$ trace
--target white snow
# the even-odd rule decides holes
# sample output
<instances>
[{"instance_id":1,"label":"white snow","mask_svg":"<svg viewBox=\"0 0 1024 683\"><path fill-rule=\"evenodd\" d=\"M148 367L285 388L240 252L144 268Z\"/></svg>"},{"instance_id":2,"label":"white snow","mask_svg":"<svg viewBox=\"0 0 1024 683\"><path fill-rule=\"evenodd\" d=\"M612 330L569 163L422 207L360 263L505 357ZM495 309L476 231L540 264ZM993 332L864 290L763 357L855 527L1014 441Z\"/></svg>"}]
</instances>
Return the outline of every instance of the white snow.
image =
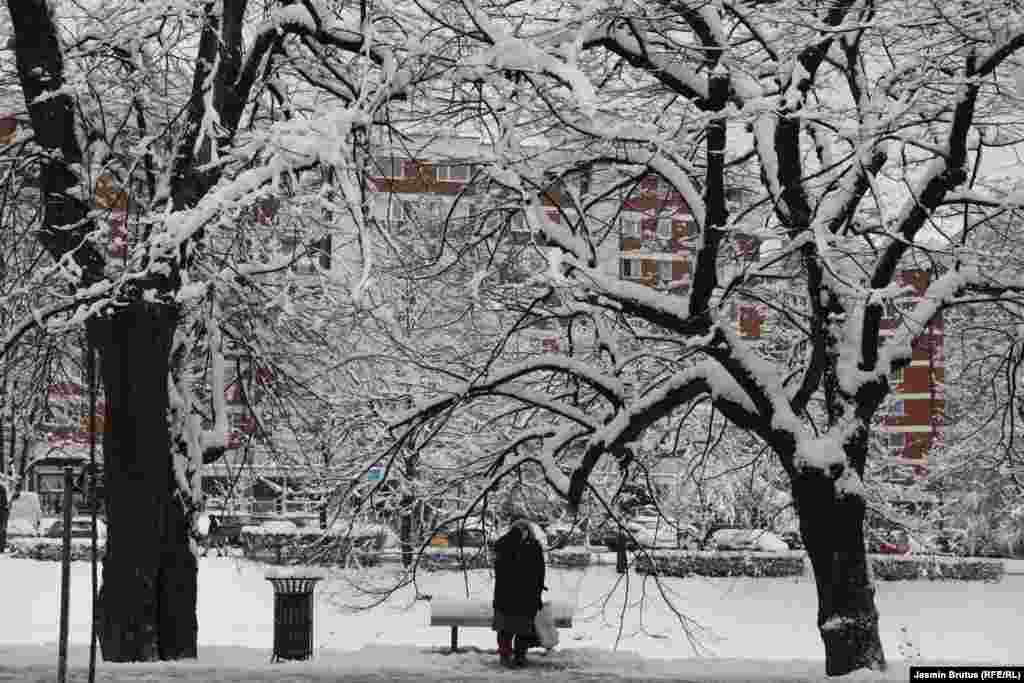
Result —
<instances>
[{"instance_id":1,"label":"white snow","mask_svg":"<svg viewBox=\"0 0 1024 683\"><path fill-rule=\"evenodd\" d=\"M805 439L799 442L797 448L795 463L798 468L808 467L828 472L830 467L836 465L844 465L847 461L841 445L835 438L827 436L822 438L812 439Z\"/></svg>"},{"instance_id":2,"label":"white snow","mask_svg":"<svg viewBox=\"0 0 1024 683\"><path fill-rule=\"evenodd\" d=\"M545 600L570 602L575 608L572 628L561 630L561 645L529 674L548 674L557 681L567 667L588 673L693 680L817 680L824 677L822 647L815 623L816 603L813 579L807 576L794 579L666 579L663 585L689 617L704 626L709 655L720 659L679 659L693 657L684 633L650 579L629 574L629 604L623 612L623 588L604 601L619 577L609 565L579 570L547 569ZM221 679L203 672L202 680L282 680L282 671L318 670L332 673L401 670L440 675L453 673L482 676L492 671L494 654L447 657L423 650L447 645L448 629L429 626L429 605L406 586L388 602L364 612L352 609L381 597L377 592L396 578L399 568L389 564L368 571L325 569L328 578L318 583L315 613L316 658L308 664L268 665L272 641L273 591L265 576L272 568L235 558L201 558L198 619L201 656L198 662L134 666L250 670L248 677ZM898 646L910 636L923 659L994 664L1018 663L1019 614L1024 613L1024 576L1009 575L999 584L964 582L879 582L876 586L883 644L894 667L888 675L857 674L867 680L908 680ZM0 555L0 602L6 611L0 626L0 662L52 667L56 657L56 643L58 632L60 563L16 559ZM436 598L490 598L491 571L477 570L466 573L447 571L419 574L418 593ZM70 633L73 666L84 665L89 633L89 564L73 562ZM460 630L460 644L494 650L494 634L489 629ZM625 615L618 653L610 652L619 637L619 613Z\"/></svg>"}]
</instances>

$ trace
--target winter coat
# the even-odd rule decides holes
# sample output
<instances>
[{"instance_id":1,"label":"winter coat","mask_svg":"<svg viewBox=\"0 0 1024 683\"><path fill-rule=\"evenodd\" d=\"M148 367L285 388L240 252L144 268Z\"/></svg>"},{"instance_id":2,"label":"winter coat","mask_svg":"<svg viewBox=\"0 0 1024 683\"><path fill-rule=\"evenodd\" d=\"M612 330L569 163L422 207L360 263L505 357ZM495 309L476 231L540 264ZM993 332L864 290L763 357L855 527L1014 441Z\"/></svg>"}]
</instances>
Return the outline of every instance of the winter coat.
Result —
<instances>
[{"instance_id":1,"label":"winter coat","mask_svg":"<svg viewBox=\"0 0 1024 683\"><path fill-rule=\"evenodd\" d=\"M542 606L541 594L544 589L545 573L543 550L539 542L526 524L514 525L495 545L495 581L493 605L495 614L493 627L497 630L530 635L533 631L533 619Z\"/></svg>"}]
</instances>

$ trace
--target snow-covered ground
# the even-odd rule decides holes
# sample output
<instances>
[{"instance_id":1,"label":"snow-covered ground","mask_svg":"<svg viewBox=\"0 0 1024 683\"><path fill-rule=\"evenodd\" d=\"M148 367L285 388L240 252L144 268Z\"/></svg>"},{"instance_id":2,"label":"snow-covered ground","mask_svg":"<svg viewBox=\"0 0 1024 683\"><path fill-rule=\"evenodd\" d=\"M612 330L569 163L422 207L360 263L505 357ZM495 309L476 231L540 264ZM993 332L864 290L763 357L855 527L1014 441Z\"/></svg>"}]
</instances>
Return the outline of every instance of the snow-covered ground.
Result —
<instances>
[{"instance_id":1,"label":"snow-covered ground","mask_svg":"<svg viewBox=\"0 0 1024 683\"><path fill-rule=\"evenodd\" d=\"M662 585L686 617L683 622L704 643L707 655L724 660L747 660L747 664L716 661L716 672L747 671L757 661L756 671L822 671L822 649L815 625L815 589L810 579L690 579L664 579ZM694 656L683 628L652 579L630 574L627 583L611 568L603 566L582 570L548 570L549 596L578 606L573 628L562 630L560 647L546 661L552 670L585 665L589 671L644 668L657 671L707 670L708 663L667 661ZM878 599L884 644L890 660L953 661L984 664L1020 664L1019 643L1024 611L1024 576L1012 575L996 585L970 582L878 582ZM362 572L334 570L319 586L315 617L318 667L334 660L370 663L380 654L380 663L417 662L426 668L464 666L480 674L493 664L493 656L463 655L453 658L423 650L447 644L448 629L429 626L429 601L415 599L416 592L409 586L372 609L358 609L383 597L371 591L388 586L398 568L385 566ZM272 641L272 588L264 578L269 567L234 558L203 558L200 571L199 640L205 653L232 654L232 666L247 658L265 665ZM5 617L0 622L0 662L12 646L26 654L40 649L29 647L58 640L59 564L0 557L0 603ZM490 590L489 571L420 573L417 585L420 595L488 597ZM71 643L87 646L89 631L89 564L79 561L72 566ZM493 650L495 637L489 629L462 629L459 644ZM52 662L52 649L42 648L40 657ZM378 655L352 652L369 647ZM618 654L597 655L617 647Z\"/></svg>"},{"instance_id":2,"label":"snow-covered ground","mask_svg":"<svg viewBox=\"0 0 1024 683\"><path fill-rule=\"evenodd\" d=\"M207 683L477 683L493 681L524 683L538 679L552 683L614 683L650 681L672 681L676 683L813 683L825 679L821 662L776 660L684 660L645 659L637 655L592 649L572 649L545 655L530 655L530 666L521 671L501 669L493 652L462 652L453 656L422 648L372 645L355 652L321 651L313 661L268 664L265 651L215 646L204 647L198 660L168 663L136 664L97 664L99 683L178 683L186 680ZM53 682L56 646L0 646L0 680L46 683ZM859 671L841 680L905 683L909 678L906 664L896 661L886 673ZM72 646L68 655L72 682L84 683L89 651L83 646Z\"/></svg>"}]
</instances>

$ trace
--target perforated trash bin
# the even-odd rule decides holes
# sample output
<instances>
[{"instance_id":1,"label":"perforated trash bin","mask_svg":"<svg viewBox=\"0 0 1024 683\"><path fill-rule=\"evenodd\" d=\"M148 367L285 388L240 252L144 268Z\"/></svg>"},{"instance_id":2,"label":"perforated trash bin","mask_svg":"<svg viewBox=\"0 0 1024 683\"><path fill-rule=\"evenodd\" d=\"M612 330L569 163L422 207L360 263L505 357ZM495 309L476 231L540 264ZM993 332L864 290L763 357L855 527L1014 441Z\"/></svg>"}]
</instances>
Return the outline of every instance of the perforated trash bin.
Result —
<instances>
[{"instance_id":1,"label":"perforated trash bin","mask_svg":"<svg viewBox=\"0 0 1024 683\"><path fill-rule=\"evenodd\" d=\"M296 577L266 576L274 588L274 628L272 661L289 660L306 660L312 657L313 650L313 614L315 585L323 577Z\"/></svg>"}]
</instances>

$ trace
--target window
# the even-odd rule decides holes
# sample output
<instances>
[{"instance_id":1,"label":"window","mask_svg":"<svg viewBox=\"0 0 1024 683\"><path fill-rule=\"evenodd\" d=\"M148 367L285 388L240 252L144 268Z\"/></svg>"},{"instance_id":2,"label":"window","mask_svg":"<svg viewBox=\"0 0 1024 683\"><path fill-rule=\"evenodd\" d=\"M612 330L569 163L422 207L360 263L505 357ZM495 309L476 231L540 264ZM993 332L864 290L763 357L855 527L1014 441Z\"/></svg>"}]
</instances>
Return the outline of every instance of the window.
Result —
<instances>
[{"instance_id":1,"label":"window","mask_svg":"<svg viewBox=\"0 0 1024 683\"><path fill-rule=\"evenodd\" d=\"M400 226L408 221L413 212L412 208L405 200L392 199L379 208L379 211L375 212L379 216L378 221L383 223L385 229L391 229Z\"/></svg>"},{"instance_id":2,"label":"window","mask_svg":"<svg viewBox=\"0 0 1024 683\"><path fill-rule=\"evenodd\" d=\"M671 239L672 235L672 218L660 218L657 222L657 229L656 233L658 238L663 239Z\"/></svg>"},{"instance_id":3,"label":"window","mask_svg":"<svg viewBox=\"0 0 1024 683\"><path fill-rule=\"evenodd\" d=\"M403 176L402 171L402 160L391 157L380 157L373 160L370 174L388 178L400 178Z\"/></svg>"},{"instance_id":4,"label":"window","mask_svg":"<svg viewBox=\"0 0 1024 683\"><path fill-rule=\"evenodd\" d=\"M745 237L737 237L735 240L737 256L747 259L756 259L759 251L759 244L757 238Z\"/></svg>"},{"instance_id":5,"label":"window","mask_svg":"<svg viewBox=\"0 0 1024 683\"><path fill-rule=\"evenodd\" d=\"M660 283L667 283L672 281L672 261L657 261L657 278Z\"/></svg>"},{"instance_id":6,"label":"window","mask_svg":"<svg viewBox=\"0 0 1024 683\"><path fill-rule=\"evenodd\" d=\"M620 219L621 232L621 236L627 238L640 238L641 232L641 223L639 217L632 215L623 214Z\"/></svg>"},{"instance_id":7,"label":"window","mask_svg":"<svg viewBox=\"0 0 1024 683\"><path fill-rule=\"evenodd\" d=\"M640 264L638 259L633 259L625 258L620 260L620 276L625 279L640 278Z\"/></svg>"},{"instance_id":8,"label":"window","mask_svg":"<svg viewBox=\"0 0 1024 683\"><path fill-rule=\"evenodd\" d=\"M291 234L293 235L283 235L279 237L282 253L289 255L294 255L295 251L299 248L299 239L297 235Z\"/></svg>"},{"instance_id":9,"label":"window","mask_svg":"<svg viewBox=\"0 0 1024 683\"><path fill-rule=\"evenodd\" d=\"M469 179L470 173L469 165L464 164L448 164L435 166L436 178L440 181L465 181Z\"/></svg>"},{"instance_id":10,"label":"window","mask_svg":"<svg viewBox=\"0 0 1024 683\"><path fill-rule=\"evenodd\" d=\"M37 481L37 491L41 493L48 492L58 492L63 491L63 474L39 474Z\"/></svg>"},{"instance_id":11,"label":"window","mask_svg":"<svg viewBox=\"0 0 1024 683\"><path fill-rule=\"evenodd\" d=\"M904 368L901 367L893 371L892 378L892 385L899 385L904 383Z\"/></svg>"},{"instance_id":12,"label":"window","mask_svg":"<svg viewBox=\"0 0 1024 683\"><path fill-rule=\"evenodd\" d=\"M241 433L251 433L256 431L257 425L256 419L252 415L245 411L229 412L228 418L229 424L233 431Z\"/></svg>"}]
</instances>

